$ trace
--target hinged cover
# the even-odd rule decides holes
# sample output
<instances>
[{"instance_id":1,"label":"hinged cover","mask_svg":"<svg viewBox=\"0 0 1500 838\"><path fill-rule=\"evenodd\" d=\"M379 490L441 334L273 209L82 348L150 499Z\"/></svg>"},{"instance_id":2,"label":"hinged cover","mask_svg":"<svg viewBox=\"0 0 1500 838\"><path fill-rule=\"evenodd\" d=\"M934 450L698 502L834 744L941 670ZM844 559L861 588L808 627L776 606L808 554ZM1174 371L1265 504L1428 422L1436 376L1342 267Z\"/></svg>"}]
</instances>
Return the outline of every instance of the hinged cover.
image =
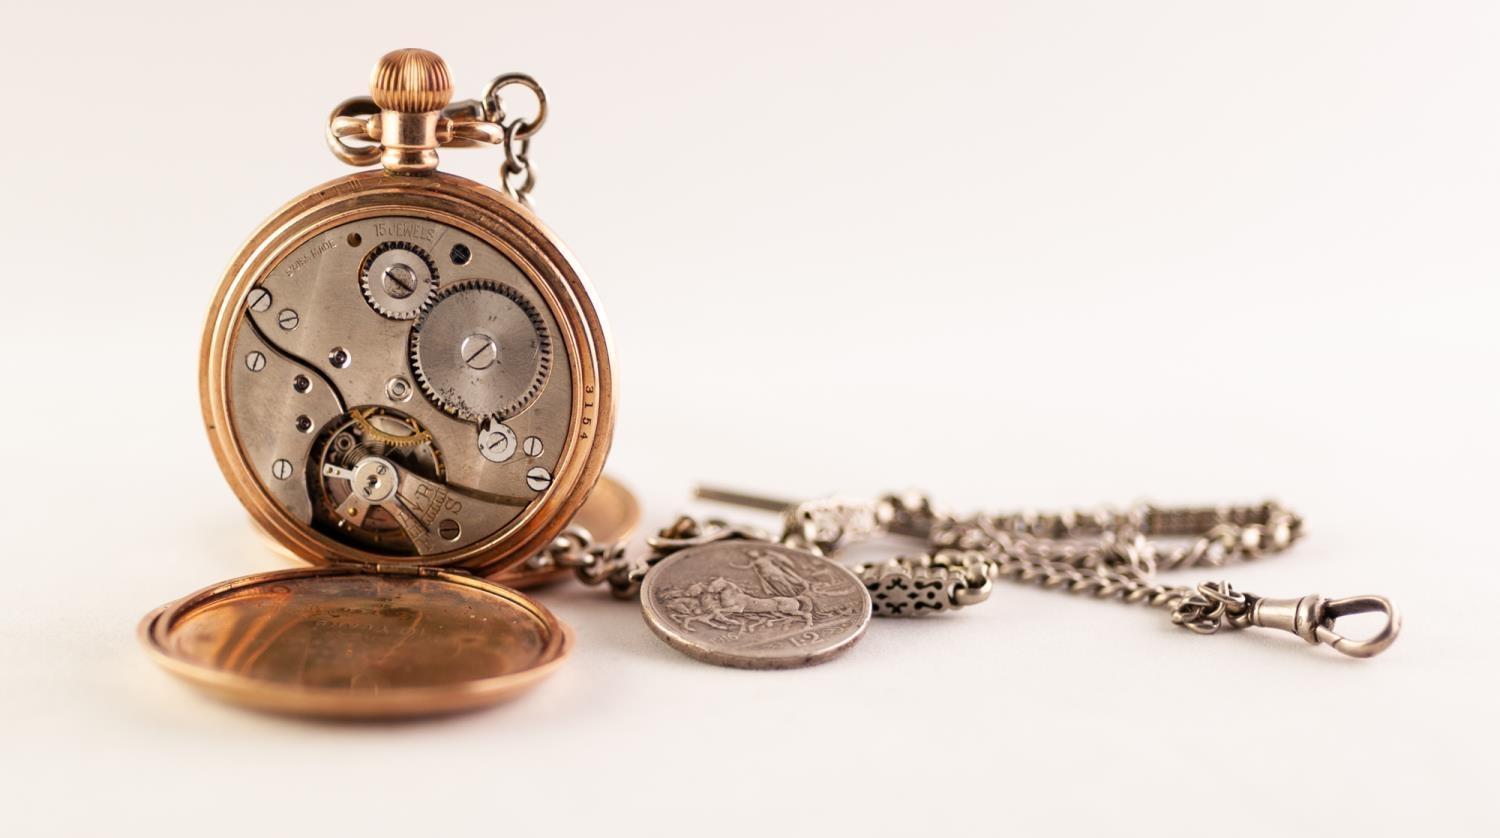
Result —
<instances>
[{"instance_id":1,"label":"hinged cover","mask_svg":"<svg viewBox=\"0 0 1500 838\"><path fill-rule=\"evenodd\" d=\"M174 674L229 700L267 710L333 717L364 718L422 715L468 709L499 701L529 687L561 663L571 648L570 630L541 605L517 592L468 575L412 565L388 573L366 567L328 566L251 575L212 586L150 613L140 625L141 639L156 660Z\"/></svg>"}]
</instances>

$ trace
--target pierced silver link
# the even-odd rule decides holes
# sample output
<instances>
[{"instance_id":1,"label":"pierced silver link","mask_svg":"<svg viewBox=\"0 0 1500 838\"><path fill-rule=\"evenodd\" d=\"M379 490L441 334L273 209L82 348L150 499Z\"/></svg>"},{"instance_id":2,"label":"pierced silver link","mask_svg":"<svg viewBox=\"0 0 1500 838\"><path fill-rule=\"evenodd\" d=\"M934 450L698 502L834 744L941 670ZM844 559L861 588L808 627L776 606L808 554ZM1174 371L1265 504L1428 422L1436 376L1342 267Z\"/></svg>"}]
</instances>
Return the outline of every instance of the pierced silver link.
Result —
<instances>
[{"instance_id":1,"label":"pierced silver link","mask_svg":"<svg viewBox=\"0 0 1500 838\"><path fill-rule=\"evenodd\" d=\"M1224 581L1189 587L1158 583L1159 571L1222 565L1229 560L1249 560L1288 549L1302 534L1302 519L1276 502L1234 507L1158 507L1142 504L1120 512L1107 508L955 517L937 509L926 496L915 493L887 494L870 505L833 500L794 503L721 489L699 487L698 497L767 510L783 509L782 545L823 555L858 540L888 533L921 537L932 552L859 565L851 568L870 593L875 616L914 617L961 609L987 600L994 580L1008 579L1048 588L1169 610L1174 623L1200 634L1257 626L1292 632L1310 643L1324 643L1349 656L1370 657L1389 647L1401 629L1400 613L1384 597L1360 596L1330 601L1314 594L1297 599L1266 599L1238 592ZM649 541L651 557L622 574L590 573L591 578L623 579L621 589L636 588L650 565L674 551L732 537L766 540L765 534L685 517ZM1387 622L1375 636L1357 641L1337 633L1333 623L1347 615L1370 612L1384 613Z\"/></svg>"},{"instance_id":2,"label":"pierced silver link","mask_svg":"<svg viewBox=\"0 0 1500 838\"><path fill-rule=\"evenodd\" d=\"M915 556L901 556L882 562L857 565L851 569L870 593L874 617L923 617L980 603L988 597L992 584L981 568L971 568L962 556L940 553Z\"/></svg>"}]
</instances>

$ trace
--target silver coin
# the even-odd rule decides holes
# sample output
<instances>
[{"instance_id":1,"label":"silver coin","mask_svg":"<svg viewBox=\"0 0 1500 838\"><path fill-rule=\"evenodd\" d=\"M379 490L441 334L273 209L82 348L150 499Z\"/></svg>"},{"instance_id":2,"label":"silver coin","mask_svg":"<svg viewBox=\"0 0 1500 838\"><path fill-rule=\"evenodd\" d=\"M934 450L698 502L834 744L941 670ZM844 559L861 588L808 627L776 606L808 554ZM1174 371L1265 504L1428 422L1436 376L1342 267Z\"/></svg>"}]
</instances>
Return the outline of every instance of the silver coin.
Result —
<instances>
[{"instance_id":1,"label":"silver coin","mask_svg":"<svg viewBox=\"0 0 1500 838\"><path fill-rule=\"evenodd\" d=\"M756 669L794 668L827 661L852 646L863 633L871 617L871 598L854 573L825 558L772 543L753 541L724 541L682 550L659 562L646 576L640 593L646 623L664 642L695 659L718 665Z\"/></svg>"}]
</instances>

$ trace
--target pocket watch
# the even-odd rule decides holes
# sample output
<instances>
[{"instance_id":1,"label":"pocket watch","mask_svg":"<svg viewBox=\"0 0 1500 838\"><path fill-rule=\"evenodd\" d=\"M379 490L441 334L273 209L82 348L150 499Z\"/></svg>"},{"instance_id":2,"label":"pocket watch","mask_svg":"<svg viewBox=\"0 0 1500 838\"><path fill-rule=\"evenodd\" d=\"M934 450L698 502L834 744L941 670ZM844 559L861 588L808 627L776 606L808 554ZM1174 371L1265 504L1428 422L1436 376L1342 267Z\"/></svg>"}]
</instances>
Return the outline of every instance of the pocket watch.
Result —
<instances>
[{"instance_id":1,"label":"pocket watch","mask_svg":"<svg viewBox=\"0 0 1500 838\"><path fill-rule=\"evenodd\" d=\"M614 388L604 326L583 273L567 249L530 209L530 142L548 115L544 90L527 75L495 78L481 99L454 103L448 67L434 52L404 48L381 57L370 79L371 96L348 99L332 112L327 135L331 150L347 164L380 167L334 180L302 193L262 224L231 262L209 312L200 357L201 406L211 444L224 476L256 524L279 549L312 566L222 582L151 613L140 627L145 645L168 670L231 698L266 708L344 716L387 716L467 708L513 694L554 669L569 652L569 630L538 603L490 578L526 583L546 576L523 565L580 513L601 475L613 428ZM504 148L499 190L438 171L438 148L489 145ZM501 95L526 89L538 108L529 120L507 116ZM610 484L606 503L621 513L619 486Z\"/></svg>"},{"instance_id":2,"label":"pocket watch","mask_svg":"<svg viewBox=\"0 0 1500 838\"><path fill-rule=\"evenodd\" d=\"M628 558L622 538L639 513L627 490L600 477L613 427L614 387L603 325L579 266L529 208L531 139L546 119L546 98L534 79L517 73L495 79L480 100L452 103L448 69L434 53L409 49L387 54L374 68L370 97L345 100L328 121L329 147L348 164L382 167L323 184L297 198L262 225L231 263L209 314L200 361L203 412L213 450L232 489L273 546L311 566L246 576L206 588L148 614L139 630L154 659L179 676L230 699L272 710L345 717L417 715L476 707L516 694L557 668L570 650L570 630L519 588L569 574L638 603L649 628L676 650L710 663L760 669L797 667L834 659L859 641L872 617L912 617L957 610L987 600L994 580L1037 581L1047 588L1167 609L1174 623L1200 635L1254 627L1278 629L1358 658L1380 654L1400 633L1401 615L1384 596L1265 598L1214 580L1194 587L1162 583L1157 571L1212 566L1287 550L1301 535L1301 518L1279 504L949 515L920 495L793 502L709 489L700 497L783 512L781 535L685 516L648 539L644 560ZM486 144L504 149L499 191L437 171L438 148ZM840 545L888 535L918 538L927 552L850 568L835 561ZM1334 623L1361 612L1385 615L1379 630L1365 640L1345 636ZM529 120L506 116L501 92L530 89L539 109Z\"/></svg>"}]
</instances>

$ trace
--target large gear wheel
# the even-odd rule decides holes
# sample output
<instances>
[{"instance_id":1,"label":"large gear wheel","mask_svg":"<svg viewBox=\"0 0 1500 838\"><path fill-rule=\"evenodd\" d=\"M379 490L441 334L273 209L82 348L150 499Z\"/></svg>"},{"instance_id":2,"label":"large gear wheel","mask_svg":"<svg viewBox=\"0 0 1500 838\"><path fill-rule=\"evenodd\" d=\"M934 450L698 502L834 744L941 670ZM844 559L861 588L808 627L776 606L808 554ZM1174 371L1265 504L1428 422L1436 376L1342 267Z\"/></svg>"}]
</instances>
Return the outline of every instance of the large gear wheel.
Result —
<instances>
[{"instance_id":1,"label":"large gear wheel","mask_svg":"<svg viewBox=\"0 0 1500 838\"><path fill-rule=\"evenodd\" d=\"M438 283L438 274L435 264L422 248L408 242L392 241L382 243L371 250L362 261L359 281L362 294L373 310L385 317L396 320L414 320L431 301Z\"/></svg>"},{"instance_id":2,"label":"large gear wheel","mask_svg":"<svg viewBox=\"0 0 1500 838\"><path fill-rule=\"evenodd\" d=\"M476 422L492 418L506 420L524 411L542 391L550 371L552 346L547 327L536 308L515 288L494 280L472 279L452 283L437 293L410 330L409 346L411 366L419 386L437 407L457 417Z\"/></svg>"}]
</instances>

